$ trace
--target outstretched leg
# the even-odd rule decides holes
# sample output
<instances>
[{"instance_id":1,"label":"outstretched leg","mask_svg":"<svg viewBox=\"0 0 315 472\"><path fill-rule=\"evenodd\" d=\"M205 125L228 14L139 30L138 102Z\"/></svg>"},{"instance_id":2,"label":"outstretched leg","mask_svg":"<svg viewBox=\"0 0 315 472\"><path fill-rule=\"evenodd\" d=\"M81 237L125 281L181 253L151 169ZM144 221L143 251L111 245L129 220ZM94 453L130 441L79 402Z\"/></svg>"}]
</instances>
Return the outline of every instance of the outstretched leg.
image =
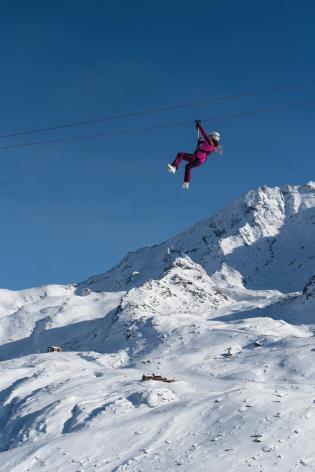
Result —
<instances>
[{"instance_id":1,"label":"outstretched leg","mask_svg":"<svg viewBox=\"0 0 315 472\"><path fill-rule=\"evenodd\" d=\"M176 157L172 164L176 169L178 169L182 161L183 160L187 161L190 163L191 163L195 160L195 156L196 155L187 153L179 152Z\"/></svg>"}]
</instances>

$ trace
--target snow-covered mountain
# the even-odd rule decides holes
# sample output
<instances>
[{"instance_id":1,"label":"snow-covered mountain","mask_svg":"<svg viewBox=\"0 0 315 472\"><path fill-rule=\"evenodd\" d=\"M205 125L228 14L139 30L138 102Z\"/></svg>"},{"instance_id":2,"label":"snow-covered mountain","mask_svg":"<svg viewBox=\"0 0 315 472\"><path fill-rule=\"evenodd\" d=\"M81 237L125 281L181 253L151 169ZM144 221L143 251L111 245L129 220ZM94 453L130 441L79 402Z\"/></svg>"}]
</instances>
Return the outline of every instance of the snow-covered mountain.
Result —
<instances>
[{"instance_id":1,"label":"snow-covered mountain","mask_svg":"<svg viewBox=\"0 0 315 472\"><path fill-rule=\"evenodd\" d=\"M177 236L157 246L143 248L126 256L120 263L109 272L90 279L84 284L92 290L124 290L141 285L149 279L160 279L177 257L189 257L196 263L202 266L207 274L222 285L227 276L227 282L234 286L236 271L246 287L253 289L276 289L286 292L301 290L305 282L314 273L315 241L315 228L314 203L315 183L311 182L304 186L289 186L282 188L261 187L244 195L214 217L203 221Z\"/></svg>"},{"instance_id":2,"label":"snow-covered mountain","mask_svg":"<svg viewBox=\"0 0 315 472\"><path fill-rule=\"evenodd\" d=\"M315 343L313 339L315 319L315 182L300 186L264 187L248 192L216 215L159 245L146 247L129 254L113 269L79 284L66 286L56 285L19 291L0 290L0 471L24 472L29 470L66 471L149 471L153 470L218 471L270 470L286 472L304 467L315 471L315 455L311 439L315 432L315 411L313 395ZM153 373L176 380L170 383L141 380L142 375ZM62 346L63 353L46 353L49 345Z\"/></svg>"}]
</instances>

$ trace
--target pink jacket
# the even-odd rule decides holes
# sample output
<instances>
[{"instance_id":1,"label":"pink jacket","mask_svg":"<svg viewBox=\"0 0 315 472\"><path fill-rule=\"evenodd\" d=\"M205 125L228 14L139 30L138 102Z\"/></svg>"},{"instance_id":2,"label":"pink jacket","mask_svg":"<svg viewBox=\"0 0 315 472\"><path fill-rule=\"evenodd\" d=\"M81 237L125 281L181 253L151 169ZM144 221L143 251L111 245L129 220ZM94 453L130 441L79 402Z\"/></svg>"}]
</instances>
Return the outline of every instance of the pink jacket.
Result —
<instances>
[{"instance_id":1,"label":"pink jacket","mask_svg":"<svg viewBox=\"0 0 315 472\"><path fill-rule=\"evenodd\" d=\"M215 146L210 142L208 136L205 131L200 124L195 125L199 130L201 133L204 139L204 141L199 142L196 149L195 154L198 160L202 163L204 163L207 159L210 153L211 153L215 150Z\"/></svg>"}]
</instances>

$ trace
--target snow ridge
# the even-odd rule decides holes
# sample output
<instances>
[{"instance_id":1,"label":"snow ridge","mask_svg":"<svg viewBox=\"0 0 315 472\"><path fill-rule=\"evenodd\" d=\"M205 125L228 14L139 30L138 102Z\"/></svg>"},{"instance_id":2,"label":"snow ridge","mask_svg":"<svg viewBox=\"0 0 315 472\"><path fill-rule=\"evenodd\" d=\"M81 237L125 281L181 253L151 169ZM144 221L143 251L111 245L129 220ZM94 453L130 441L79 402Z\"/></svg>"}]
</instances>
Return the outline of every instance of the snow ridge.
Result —
<instances>
[{"instance_id":1,"label":"snow ridge","mask_svg":"<svg viewBox=\"0 0 315 472\"><path fill-rule=\"evenodd\" d=\"M247 193L213 217L199 223L175 237L159 245L143 248L127 255L117 266L101 275L89 278L83 285L95 291L112 290L125 290L143 285L147 280L160 278L168 266L179 257L189 257L196 263L202 266L210 277L217 276L225 265L240 273L249 288L262 289L270 288L289 292L302 289L307 279L313 274L315 239L314 213L315 197L313 182L302 186L290 186L269 188L265 186Z\"/></svg>"}]
</instances>

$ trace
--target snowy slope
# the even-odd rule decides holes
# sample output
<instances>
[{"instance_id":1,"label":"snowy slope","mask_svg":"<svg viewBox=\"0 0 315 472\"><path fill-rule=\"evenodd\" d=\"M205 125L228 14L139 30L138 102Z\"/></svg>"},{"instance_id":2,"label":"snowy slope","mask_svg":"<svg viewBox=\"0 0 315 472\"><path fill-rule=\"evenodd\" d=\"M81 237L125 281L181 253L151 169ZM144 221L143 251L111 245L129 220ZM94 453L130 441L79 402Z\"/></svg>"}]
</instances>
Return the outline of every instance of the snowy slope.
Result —
<instances>
[{"instance_id":1,"label":"snowy slope","mask_svg":"<svg viewBox=\"0 0 315 472\"><path fill-rule=\"evenodd\" d=\"M144 248L129 254L113 269L77 285L41 287L17 292L0 289L0 472L51 471L170 471L174 470L195 471L242 472L250 467L257 471L315 470L315 451L313 445L315 430L315 334L315 184L311 182L305 186L263 187L247 193L219 213L160 245ZM142 375L154 373L169 377L175 382L141 381ZM50 344L62 346L63 353L46 353Z\"/></svg>"}]
</instances>

